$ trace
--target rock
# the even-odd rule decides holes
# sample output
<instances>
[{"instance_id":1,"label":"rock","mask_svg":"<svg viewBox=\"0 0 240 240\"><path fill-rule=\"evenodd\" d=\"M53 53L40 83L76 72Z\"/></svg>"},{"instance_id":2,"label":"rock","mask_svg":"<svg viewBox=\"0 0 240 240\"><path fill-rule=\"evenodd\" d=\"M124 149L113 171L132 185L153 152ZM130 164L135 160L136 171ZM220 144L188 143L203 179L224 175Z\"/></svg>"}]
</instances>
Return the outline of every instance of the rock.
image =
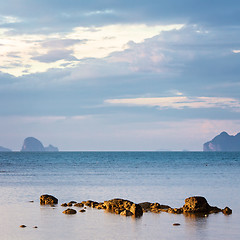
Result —
<instances>
[{"instance_id":1,"label":"rock","mask_svg":"<svg viewBox=\"0 0 240 240\"><path fill-rule=\"evenodd\" d=\"M61 213L68 214L75 214L78 212L76 210L68 208L68 209L65 210Z\"/></svg>"},{"instance_id":2,"label":"rock","mask_svg":"<svg viewBox=\"0 0 240 240\"><path fill-rule=\"evenodd\" d=\"M186 199L185 198L185 203L182 209L184 213L207 213L209 212L211 208L207 201L204 197L198 196L192 196L194 197L190 197Z\"/></svg>"},{"instance_id":3,"label":"rock","mask_svg":"<svg viewBox=\"0 0 240 240\"><path fill-rule=\"evenodd\" d=\"M132 212L128 210L125 210L121 212L120 215L123 216L131 216L134 214Z\"/></svg>"},{"instance_id":4,"label":"rock","mask_svg":"<svg viewBox=\"0 0 240 240\"><path fill-rule=\"evenodd\" d=\"M91 207L91 204L94 202L91 200L89 200L87 201L83 204L89 207Z\"/></svg>"},{"instance_id":5,"label":"rock","mask_svg":"<svg viewBox=\"0 0 240 240\"><path fill-rule=\"evenodd\" d=\"M0 146L0 152L10 152L13 151L9 149L4 147Z\"/></svg>"},{"instance_id":6,"label":"rock","mask_svg":"<svg viewBox=\"0 0 240 240\"><path fill-rule=\"evenodd\" d=\"M240 133L234 136L232 136L225 132L222 132L222 133L212 139L211 141L204 143L203 147L203 151L240 151Z\"/></svg>"},{"instance_id":7,"label":"rock","mask_svg":"<svg viewBox=\"0 0 240 240\"><path fill-rule=\"evenodd\" d=\"M21 151L26 152L40 152L45 151L45 150L42 143L37 139L33 137L29 137L25 139L23 144L22 149Z\"/></svg>"},{"instance_id":8,"label":"rock","mask_svg":"<svg viewBox=\"0 0 240 240\"><path fill-rule=\"evenodd\" d=\"M221 209L215 206L214 207L210 206L209 214L216 213L218 213L222 211Z\"/></svg>"},{"instance_id":9,"label":"rock","mask_svg":"<svg viewBox=\"0 0 240 240\"><path fill-rule=\"evenodd\" d=\"M143 215L143 211L141 206L138 204L132 204L130 208L130 212L136 217L141 217Z\"/></svg>"},{"instance_id":10,"label":"rock","mask_svg":"<svg viewBox=\"0 0 240 240\"><path fill-rule=\"evenodd\" d=\"M40 196L40 203L41 205L45 205L50 204L50 205L54 204L58 204L58 199L53 196L45 194L45 195Z\"/></svg>"},{"instance_id":11,"label":"rock","mask_svg":"<svg viewBox=\"0 0 240 240\"><path fill-rule=\"evenodd\" d=\"M180 223L173 223L173 226L180 226Z\"/></svg>"},{"instance_id":12,"label":"rock","mask_svg":"<svg viewBox=\"0 0 240 240\"><path fill-rule=\"evenodd\" d=\"M72 206L72 203L70 202L66 205L68 206Z\"/></svg>"},{"instance_id":13,"label":"rock","mask_svg":"<svg viewBox=\"0 0 240 240\"><path fill-rule=\"evenodd\" d=\"M95 201L91 202L91 207L94 208L98 206L100 204L97 202L93 202Z\"/></svg>"},{"instance_id":14,"label":"rock","mask_svg":"<svg viewBox=\"0 0 240 240\"><path fill-rule=\"evenodd\" d=\"M67 207L67 203L62 203L61 206L63 207Z\"/></svg>"},{"instance_id":15,"label":"rock","mask_svg":"<svg viewBox=\"0 0 240 240\"><path fill-rule=\"evenodd\" d=\"M19 227L21 228L25 228L27 226L25 225L20 225Z\"/></svg>"},{"instance_id":16,"label":"rock","mask_svg":"<svg viewBox=\"0 0 240 240\"><path fill-rule=\"evenodd\" d=\"M222 211L225 215L229 215L232 214L232 210L228 207L225 207Z\"/></svg>"},{"instance_id":17,"label":"rock","mask_svg":"<svg viewBox=\"0 0 240 240\"><path fill-rule=\"evenodd\" d=\"M32 227L35 228L39 228L36 226Z\"/></svg>"},{"instance_id":18,"label":"rock","mask_svg":"<svg viewBox=\"0 0 240 240\"><path fill-rule=\"evenodd\" d=\"M77 207L83 207L85 205L82 203L75 203L74 206Z\"/></svg>"},{"instance_id":19,"label":"rock","mask_svg":"<svg viewBox=\"0 0 240 240\"><path fill-rule=\"evenodd\" d=\"M147 202L143 202L138 204L142 207L143 212L147 212L150 211L152 204L153 203Z\"/></svg>"},{"instance_id":20,"label":"rock","mask_svg":"<svg viewBox=\"0 0 240 240\"><path fill-rule=\"evenodd\" d=\"M86 212L86 210L85 209L82 209L78 212L84 213L82 212Z\"/></svg>"}]
</instances>

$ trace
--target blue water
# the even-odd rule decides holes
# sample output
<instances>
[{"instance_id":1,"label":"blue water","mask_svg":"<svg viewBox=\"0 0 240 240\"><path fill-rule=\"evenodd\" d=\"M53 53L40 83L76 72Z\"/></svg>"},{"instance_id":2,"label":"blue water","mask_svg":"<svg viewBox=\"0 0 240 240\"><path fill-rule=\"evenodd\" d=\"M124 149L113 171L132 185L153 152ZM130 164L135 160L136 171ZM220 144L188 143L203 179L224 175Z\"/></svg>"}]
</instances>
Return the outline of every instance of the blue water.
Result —
<instances>
[{"instance_id":1,"label":"blue water","mask_svg":"<svg viewBox=\"0 0 240 240\"><path fill-rule=\"evenodd\" d=\"M59 152L57 153L0 153L0 209L5 219L1 218L0 225L2 229L2 239L48 239L44 236L53 234L53 239L108 239L177 239L226 239L239 239L240 231L237 222L240 218L240 208L238 200L240 196L240 152L229 153L187 152ZM206 197L210 205L215 205L221 208L228 206L233 209L233 214L225 217L222 213L211 215L206 219L190 219L182 215L145 213L141 220L136 221L90 209L83 217L78 214L74 217L69 219L61 213L62 209L59 205L54 211L40 207L38 202L40 194L51 194L57 197L60 202L67 202L71 200L81 201L90 199L98 201L102 201L118 197L127 199L137 202L149 201L169 205L173 207L181 207L184 203L184 199L190 196L199 195ZM29 228L19 230L18 225L24 224L20 221L30 221L34 217L41 228L34 232ZM73 232L68 236L61 226L63 219ZM76 230L75 224L82 223L84 217L84 223L88 222L84 229ZM177 229L172 229L172 221L181 221L181 226ZM97 218L97 223L101 222L101 229L88 227L96 223ZM50 231L51 221L60 225ZM34 200L34 204L29 204L29 200ZM81 232L83 238L78 238ZM13 211L8 215L6 211ZM120 225L122 230L118 230ZM158 233L162 229L163 233ZM164 231L169 228L168 232Z\"/></svg>"}]
</instances>

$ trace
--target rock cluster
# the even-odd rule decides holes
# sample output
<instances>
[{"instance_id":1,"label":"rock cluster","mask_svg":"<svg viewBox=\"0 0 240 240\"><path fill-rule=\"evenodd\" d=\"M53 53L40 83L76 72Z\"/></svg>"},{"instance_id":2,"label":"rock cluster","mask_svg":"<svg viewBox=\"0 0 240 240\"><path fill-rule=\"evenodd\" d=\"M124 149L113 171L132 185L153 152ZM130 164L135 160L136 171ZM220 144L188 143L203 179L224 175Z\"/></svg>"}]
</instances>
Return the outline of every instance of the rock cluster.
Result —
<instances>
[{"instance_id":1,"label":"rock cluster","mask_svg":"<svg viewBox=\"0 0 240 240\"><path fill-rule=\"evenodd\" d=\"M122 215L122 216L126 216L141 217L143 214L143 212L150 212L157 213L164 212L178 214L208 214L221 212L227 215L232 214L232 211L228 206L223 209L214 206L210 206L205 198L200 196L193 196L185 199L185 204L180 208L172 208L167 205L162 205L158 203L143 202L138 204L128 200L117 198L102 202L98 202L90 200L84 201L78 203L75 201L71 201L68 203L64 203L60 206L67 207L71 207L71 206L83 208L85 206L98 209L103 209L109 212ZM44 205L47 204L58 204L58 199L50 195L42 195L40 198L40 204ZM69 208L62 212L68 214L76 214L76 210ZM85 210L83 209L78 212L85 212Z\"/></svg>"}]
</instances>

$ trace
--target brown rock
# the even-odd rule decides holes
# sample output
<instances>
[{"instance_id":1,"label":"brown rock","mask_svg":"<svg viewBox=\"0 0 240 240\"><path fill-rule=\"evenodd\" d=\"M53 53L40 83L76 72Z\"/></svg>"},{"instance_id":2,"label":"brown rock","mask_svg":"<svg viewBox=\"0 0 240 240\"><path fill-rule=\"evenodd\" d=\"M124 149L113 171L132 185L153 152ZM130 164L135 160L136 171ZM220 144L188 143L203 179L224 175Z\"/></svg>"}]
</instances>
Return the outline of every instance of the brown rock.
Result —
<instances>
[{"instance_id":1,"label":"brown rock","mask_svg":"<svg viewBox=\"0 0 240 240\"><path fill-rule=\"evenodd\" d=\"M68 208L69 209L67 209L61 213L68 214L75 214L78 212L76 210Z\"/></svg>"},{"instance_id":2,"label":"brown rock","mask_svg":"<svg viewBox=\"0 0 240 240\"><path fill-rule=\"evenodd\" d=\"M225 207L222 211L225 215L229 215L232 214L232 210L228 207Z\"/></svg>"},{"instance_id":3,"label":"brown rock","mask_svg":"<svg viewBox=\"0 0 240 240\"><path fill-rule=\"evenodd\" d=\"M188 212L195 213L207 213L209 212L211 208L207 201L204 197L198 196L193 196L195 197L190 197L186 199L185 198L185 203L183 207L183 211L184 213Z\"/></svg>"},{"instance_id":4,"label":"brown rock","mask_svg":"<svg viewBox=\"0 0 240 240\"><path fill-rule=\"evenodd\" d=\"M62 203L61 206L63 207L67 207L67 203Z\"/></svg>"},{"instance_id":5,"label":"brown rock","mask_svg":"<svg viewBox=\"0 0 240 240\"><path fill-rule=\"evenodd\" d=\"M19 227L21 228L25 228L27 226L25 225L20 225Z\"/></svg>"},{"instance_id":6,"label":"brown rock","mask_svg":"<svg viewBox=\"0 0 240 240\"><path fill-rule=\"evenodd\" d=\"M142 207L138 204L132 204L130 208L130 212L132 212L132 214L136 217L140 217L144 214L143 213Z\"/></svg>"},{"instance_id":7,"label":"brown rock","mask_svg":"<svg viewBox=\"0 0 240 240\"><path fill-rule=\"evenodd\" d=\"M98 206L99 204L99 203L94 201L92 202L91 203L91 207L94 208Z\"/></svg>"},{"instance_id":8,"label":"brown rock","mask_svg":"<svg viewBox=\"0 0 240 240\"><path fill-rule=\"evenodd\" d=\"M131 216L134 214L128 210L125 210L121 212L120 215L125 216Z\"/></svg>"},{"instance_id":9,"label":"brown rock","mask_svg":"<svg viewBox=\"0 0 240 240\"><path fill-rule=\"evenodd\" d=\"M70 201L69 203L74 204L78 203L75 201Z\"/></svg>"},{"instance_id":10,"label":"brown rock","mask_svg":"<svg viewBox=\"0 0 240 240\"><path fill-rule=\"evenodd\" d=\"M173 226L180 226L180 223L173 223Z\"/></svg>"},{"instance_id":11,"label":"brown rock","mask_svg":"<svg viewBox=\"0 0 240 240\"><path fill-rule=\"evenodd\" d=\"M87 201L83 204L89 207L91 207L91 204L94 202L91 200L89 200Z\"/></svg>"},{"instance_id":12,"label":"brown rock","mask_svg":"<svg viewBox=\"0 0 240 240\"><path fill-rule=\"evenodd\" d=\"M213 213L218 213L222 211L220 208L213 206L215 207L210 206L209 214L210 212L210 214Z\"/></svg>"},{"instance_id":13,"label":"brown rock","mask_svg":"<svg viewBox=\"0 0 240 240\"><path fill-rule=\"evenodd\" d=\"M77 203L73 205L76 207L83 207L85 205L82 203Z\"/></svg>"},{"instance_id":14,"label":"brown rock","mask_svg":"<svg viewBox=\"0 0 240 240\"><path fill-rule=\"evenodd\" d=\"M78 212L84 213L82 212L86 212L86 210L85 209L82 209Z\"/></svg>"},{"instance_id":15,"label":"brown rock","mask_svg":"<svg viewBox=\"0 0 240 240\"><path fill-rule=\"evenodd\" d=\"M138 204L143 208L141 209L145 212L146 212L150 211L152 204L153 203L147 202L143 202L141 203Z\"/></svg>"},{"instance_id":16,"label":"brown rock","mask_svg":"<svg viewBox=\"0 0 240 240\"><path fill-rule=\"evenodd\" d=\"M50 204L50 205L54 204L58 204L58 199L53 196L45 194L45 195L40 196L40 203L41 205L45 205Z\"/></svg>"},{"instance_id":17,"label":"brown rock","mask_svg":"<svg viewBox=\"0 0 240 240\"><path fill-rule=\"evenodd\" d=\"M66 205L71 207L72 205L72 203L70 202Z\"/></svg>"}]
</instances>

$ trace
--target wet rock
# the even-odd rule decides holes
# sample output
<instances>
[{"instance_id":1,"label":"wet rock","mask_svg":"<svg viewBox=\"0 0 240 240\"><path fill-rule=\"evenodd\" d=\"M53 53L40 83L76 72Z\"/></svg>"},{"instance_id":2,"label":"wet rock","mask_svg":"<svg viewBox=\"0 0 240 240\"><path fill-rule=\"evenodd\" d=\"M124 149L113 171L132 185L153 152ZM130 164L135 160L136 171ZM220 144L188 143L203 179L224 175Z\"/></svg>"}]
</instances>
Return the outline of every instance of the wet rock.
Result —
<instances>
[{"instance_id":1,"label":"wet rock","mask_svg":"<svg viewBox=\"0 0 240 240\"><path fill-rule=\"evenodd\" d=\"M141 206L138 204L132 204L130 208L130 212L136 217L141 217L143 215L143 211Z\"/></svg>"},{"instance_id":2,"label":"wet rock","mask_svg":"<svg viewBox=\"0 0 240 240\"><path fill-rule=\"evenodd\" d=\"M91 204L94 202L91 200L89 200L87 201L83 204L89 207L91 207Z\"/></svg>"},{"instance_id":3,"label":"wet rock","mask_svg":"<svg viewBox=\"0 0 240 240\"><path fill-rule=\"evenodd\" d=\"M72 203L70 202L66 205L71 207L72 205Z\"/></svg>"},{"instance_id":4,"label":"wet rock","mask_svg":"<svg viewBox=\"0 0 240 240\"><path fill-rule=\"evenodd\" d=\"M70 201L69 203L74 204L78 203L75 201Z\"/></svg>"},{"instance_id":5,"label":"wet rock","mask_svg":"<svg viewBox=\"0 0 240 240\"><path fill-rule=\"evenodd\" d=\"M35 226L32 228L36 228L35 229L39 227Z\"/></svg>"},{"instance_id":6,"label":"wet rock","mask_svg":"<svg viewBox=\"0 0 240 240\"><path fill-rule=\"evenodd\" d=\"M74 206L77 207L83 207L85 205L82 203L75 203Z\"/></svg>"},{"instance_id":7,"label":"wet rock","mask_svg":"<svg viewBox=\"0 0 240 240\"><path fill-rule=\"evenodd\" d=\"M67 207L67 203L62 203L61 206L63 207Z\"/></svg>"},{"instance_id":8,"label":"wet rock","mask_svg":"<svg viewBox=\"0 0 240 240\"><path fill-rule=\"evenodd\" d=\"M25 228L27 226L25 225L20 225L19 227L21 228Z\"/></svg>"},{"instance_id":9,"label":"wet rock","mask_svg":"<svg viewBox=\"0 0 240 240\"><path fill-rule=\"evenodd\" d=\"M134 214L132 212L128 210L125 210L121 212L120 215L123 216L131 216Z\"/></svg>"},{"instance_id":10,"label":"wet rock","mask_svg":"<svg viewBox=\"0 0 240 240\"><path fill-rule=\"evenodd\" d=\"M40 196L40 204L42 205L46 205L50 204L50 205L54 204L58 204L58 199L53 196L45 194L45 195Z\"/></svg>"},{"instance_id":11,"label":"wet rock","mask_svg":"<svg viewBox=\"0 0 240 240\"><path fill-rule=\"evenodd\" d=\"M84 213L82 212L86 212L86 210L85 209L82 209L78 212Z\"/></svg>"},{"instance_id":12,"label":"wet rock","mask_svg":"<svg viewBox=\"0 0 240 240\"><path fill-rule=\"evenodd\" d=\"M192 196L194 197L190 197L186 199L185 198L185 203L183 207L183 212L186 213L208 213L210 211L211 207L208 203L206 199L204 197L198 196Z\"/></svg>"},{"instance_id":13,"label":"wet rock","mask_svg":"<svg viewBox=\"0 0 240 240\"><path fill-rule=\"evenodd\" d=\"M152 204L153 203L147 202L143 202L138 204L142 207L143 212L147 212L150 211Z\"/></svg>"},{"instance_id":14,"label":"wet rock","mask_svg":"<svg viewBox=\"0 0 240 240\"><path fill-rule=\"evenodd\" d=\"M173 223L173 226L180 226L180 223Z\"/></svg>"},{"instance_id":15,"label":"wet rock","mask_svg":"<svg viewBox=\"0 0 240 240\"><path fill-rule=\"evenodd\" d=\"M100 203L94 208L101 209L106 209L106 205L105 207L104 203Z\"/></svg>"},{"instance_id":16,"label":"wet rock","mask_svg":"<svg viewBox=\"0 0 240 240\"><path fill-rule=\"evenodd\" d=\"M221 211L226 215L228 215L232 214L232 209L228 208L230 207L226 207Z\"/></svg>"},{"instance_id":17,"label":"wet rock","mask_svg":"<svg viewBox=\"0 0 240 240\"><path fill-rule=\"evenodd\" d=\"M125 216L128 216L133 215L136 217L140 217L143 215L143 211L141 206L140 204L136 204L128 200L120 199L116 198L108 201L104 201L103 205L101 207L106 209L108 211ZM99 205L98 206L99 208Z\"/></svg>"},{"instance_id":18,"label":"wet rock","mask_svg":"<svg viewBox=\"0 0 240 240\"><path fill-rule=\"evenodd\" d=\"M68 214L75 214L78 212L76 210L68 208L69 209L67 209L61 213Z\"/></svg>"},{"instance_id":19,"label":"wet rock","mask_svg":"<svg viewBox=\"0 0 240 240\"><path fill-rule=\"evenodd\" d=\"M179 214L183 213L183 209L181 208L168 208L168 211L166 212L170 213Z\"/></svg>"},{"instance_id":20,"label":"wet rock","mask_svg":"<svg viewBox=\"0 0 240 240\"><path fill-rule=\"evenodd\" d=\"M215 207L210 206L209 214L210 212L210 214L213 213L218 213L222 211L220 208L213 206Z\"/></svg>"},{"instance_id":21,"label":"wet rock","mask_svg":"<svg viewBox=\"0 0 240 240\"><path fill-rule=\"evenodd\" d=\"M91 207L94 208L98 206L99 204L99 203L94 201L92 202L91 203Z\"/></svg>"}]
</instances>

